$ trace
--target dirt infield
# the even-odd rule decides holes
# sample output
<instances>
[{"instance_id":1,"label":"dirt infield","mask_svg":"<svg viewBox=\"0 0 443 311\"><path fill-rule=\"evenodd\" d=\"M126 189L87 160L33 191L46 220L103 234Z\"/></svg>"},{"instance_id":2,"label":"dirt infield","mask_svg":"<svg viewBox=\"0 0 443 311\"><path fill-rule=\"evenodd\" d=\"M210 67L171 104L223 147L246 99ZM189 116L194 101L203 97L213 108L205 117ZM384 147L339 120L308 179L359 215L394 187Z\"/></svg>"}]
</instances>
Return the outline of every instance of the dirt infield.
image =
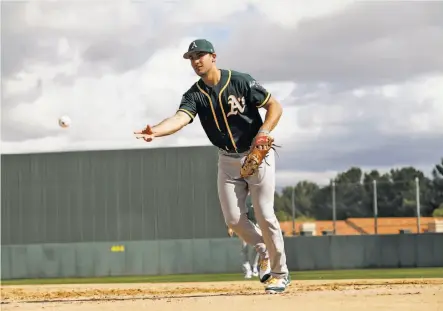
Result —
<instances>
[{"instance_id":1,"label":"dirt infield","mask_svg":"<svg viewBox=\"0 0 443 311\"><path fill-rule=\"evenodd\" d=\"M122 310L127 309L131 311L148 310L172 311L181 310L206 311L209 307L214 311L239 311L251 307L254 311L271 310L289 310L318 311L322 310L335 311L372 311L376 310L397 311L407 311L424 310L443 311L443 279L430 279L420 280L403 279L399 280L305 281L293 281L287 293L280 295L264 295L263 286L257 281L205 283L135 284L47 285L43 286L30 285L24 286L3 286L1 290L2 298L1 310L15 310L32 311L36 310L81 311Z\"/></svg>"}]
</instances>

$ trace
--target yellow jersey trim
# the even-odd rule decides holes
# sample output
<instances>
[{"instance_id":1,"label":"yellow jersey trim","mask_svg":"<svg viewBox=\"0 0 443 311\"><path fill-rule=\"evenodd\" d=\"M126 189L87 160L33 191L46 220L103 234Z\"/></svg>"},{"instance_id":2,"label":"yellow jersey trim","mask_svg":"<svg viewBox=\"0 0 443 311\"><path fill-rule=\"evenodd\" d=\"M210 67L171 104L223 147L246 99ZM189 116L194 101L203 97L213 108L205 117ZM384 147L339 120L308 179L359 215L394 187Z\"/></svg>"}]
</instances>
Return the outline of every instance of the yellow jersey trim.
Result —
<instances>
[{"instance_id":1,"label":"yellow jersey trim","mask_svg":"<svg viewBox=\"0 0 443 311\"><path fill-rule=\"evenodd\" d=\"M272 93L268 93L265 99L261 104L256 107L259 108L260 108L264 106L269 101L271 94Z\"/></svg>"},{"instance_id":2,"label":"yellow jersey trim","mask_svg":"<svg viewBox=\"0 0 443 311\"><path fill-rule=\"evenodd\" d=\"M191 119L194 119L195 117L191 112L185 109L181 108L177 110L180 111L181 111L185 113L191 117Z\"/></svg>"},{"instance_id":3,"label":"yellow jersey trim","mask_svg":"<svg viewBox=\"0 0 443 311\"><path fill-rule=\"evenodd\" d=\"M223 117L226 125L231 142L234 147L236 152L237 152L237 148L231 132L223 106L222 99L222 95L225 90L229 84L231 79L231 70L228 70L228 77L227 81L221 90L219 94L219 102Z\"/></svg>"},{"instance_id":4,"label":"yellow jersey trim","mask_svg":"<svg viewBox=\"0 0 443 311\"><path fill-rule=\"evenodd\" d=\"M212 113L214 120L219 131L221 131L217 118L215 112L211 98L208 93L203 90L199 85L197 81L196 85L200 91L201 92L208 98Z\"/></svg>"}]
</instances>

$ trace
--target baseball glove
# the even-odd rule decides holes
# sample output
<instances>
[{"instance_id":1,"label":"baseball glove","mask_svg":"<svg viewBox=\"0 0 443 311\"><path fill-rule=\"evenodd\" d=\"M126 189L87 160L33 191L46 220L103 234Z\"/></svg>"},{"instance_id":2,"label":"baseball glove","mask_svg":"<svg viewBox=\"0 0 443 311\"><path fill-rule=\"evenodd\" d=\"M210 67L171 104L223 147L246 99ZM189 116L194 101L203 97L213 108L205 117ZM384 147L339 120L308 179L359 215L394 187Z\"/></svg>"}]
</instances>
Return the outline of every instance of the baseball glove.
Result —
<instances>
[{"instance_id":1,"label":"baseball glove","mask_svg":"<svg viewBox=\"0 0 443 311\"><path fill-rule=\"evenodd\" d=\"M254 175L270 150L273 146L274 139L270 136L265 134L260 134L262 135L257 136L252 147L250 151L246 156L241 168L241 177L245 178Z\"/></svg>"}]
</instances>

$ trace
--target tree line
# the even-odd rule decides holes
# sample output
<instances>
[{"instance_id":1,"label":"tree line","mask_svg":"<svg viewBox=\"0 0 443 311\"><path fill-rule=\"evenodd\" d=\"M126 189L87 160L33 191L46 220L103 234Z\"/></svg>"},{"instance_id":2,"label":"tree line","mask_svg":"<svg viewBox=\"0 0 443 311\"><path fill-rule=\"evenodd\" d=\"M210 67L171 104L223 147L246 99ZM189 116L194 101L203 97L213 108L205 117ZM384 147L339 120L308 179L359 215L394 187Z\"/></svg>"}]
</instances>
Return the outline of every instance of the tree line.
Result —
<instances>
[{"instance_id":1,"label":"tree line","mask_svg":"<svg viewBox=\"0 0 443 311\"><path fill-rule=\"evenodd\" d=\"M431 178L427 177L423 172L413 167L395 168L386 173L382 174L376 169L365 173L360 167L351 167L346 171L338 174L328 186L321 186L310 181L300 181L294 186L285 187L280 194L275 192L275 210L279 221L292 220L292 200L294 201L295 211L295 218L300 219L332 220L333 206L335 205L337 221L352 217L374 217L374 187L376 191L376 203L379 217L416 217L417 201L419 201L421 217L443 217L443 157L440 163L436 164L432 171ZM419 182L417 187L416 178Z\"/></svg>"}]
</instances>

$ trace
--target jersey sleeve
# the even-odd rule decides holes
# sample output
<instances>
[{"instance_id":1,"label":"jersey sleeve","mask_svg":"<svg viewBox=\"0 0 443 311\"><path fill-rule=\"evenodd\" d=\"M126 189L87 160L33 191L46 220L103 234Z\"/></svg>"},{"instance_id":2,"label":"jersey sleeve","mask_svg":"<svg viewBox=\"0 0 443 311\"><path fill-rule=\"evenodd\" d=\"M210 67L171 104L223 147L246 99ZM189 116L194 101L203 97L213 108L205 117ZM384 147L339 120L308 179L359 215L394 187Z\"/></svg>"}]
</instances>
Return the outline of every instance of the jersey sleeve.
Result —
<instances>
[{"instance_id":1,"label":"jersey sleeve","mask_svg":"<svg viewBox=\"0 0 443 311\"><path fill-rule=\"evenodd\" d=\"M190 93L184 93L182 97L178 110L183 112L187 114L191 117L191 119L190 123L192 123L197 114L197 106L196 102L192 97Z\"/></svg>"},{"instance_id":2,"label":"jersey sleeve","mask_svg":"<svg viewBox=\"0 0 443 311\"><path fill-rule=\"evenodd\" d=\"M263 107L268 101L271 96L271 93L265 88L256 80L251 76L247 74L247 85L248 95L250 102L258 108Z\"/></svg>"}]
</instances>

